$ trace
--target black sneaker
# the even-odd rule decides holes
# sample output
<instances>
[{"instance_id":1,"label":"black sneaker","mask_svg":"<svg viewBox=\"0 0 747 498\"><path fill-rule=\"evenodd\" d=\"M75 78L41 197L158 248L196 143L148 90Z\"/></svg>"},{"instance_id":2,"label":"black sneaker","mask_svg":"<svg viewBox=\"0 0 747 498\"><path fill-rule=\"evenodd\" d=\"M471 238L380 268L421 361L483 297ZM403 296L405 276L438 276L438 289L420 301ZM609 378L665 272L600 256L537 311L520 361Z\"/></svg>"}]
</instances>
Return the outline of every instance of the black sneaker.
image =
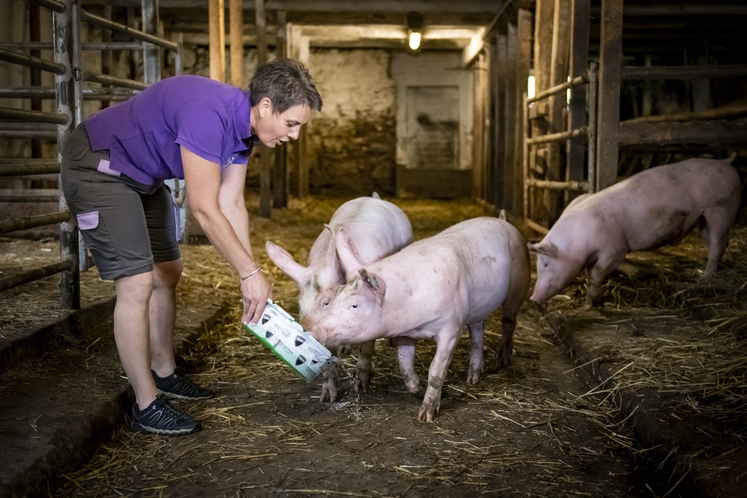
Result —
<instances>
[{"instance_id":1,"label":"black sneaker","mask_svg":"<svg viewBox=\"0 0 747 498\"><path fill-rule=\"evenodd\" d=\"M201 422L193 416L180 411L173 407L163 395L157 395L156 399L144 410L141 411L135 402L132 408L132 414L131 429L136 432L151 433L173 436L183 435L199 431L201 428Z\"/></svg>"},{"instance_id":2,"label":"black sneaker","mask_svg":"<svg viewBox=\"0 0 747 498\"><path fill-rule=\"evenodd\" d=\"M164 378L159 378L153 370L152 375L158 390L168 398L192 401L204 400L212 398L215 394L212 390L204 387L200 387L185 375L182 367L177 367L172 374Z\"/></svg>"}]
</instances>

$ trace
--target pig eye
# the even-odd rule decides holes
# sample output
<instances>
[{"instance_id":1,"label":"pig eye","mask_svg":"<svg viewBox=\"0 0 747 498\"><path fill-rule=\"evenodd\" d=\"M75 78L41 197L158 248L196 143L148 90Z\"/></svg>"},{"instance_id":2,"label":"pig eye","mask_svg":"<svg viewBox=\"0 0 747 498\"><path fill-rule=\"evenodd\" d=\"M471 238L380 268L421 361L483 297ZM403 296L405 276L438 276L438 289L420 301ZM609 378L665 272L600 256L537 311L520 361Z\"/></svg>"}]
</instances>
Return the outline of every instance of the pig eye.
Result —
<instances>
[{"instance_id":1,"label":"pig eye","mask_svg":"<svg viewBox=\"0 0 747 498\"><path fill-rule=\"evenodd\" d=\"M327 306L331 303L330 302L329 300L324 300L322 303L322 305L326 307Z\"/></svg>"},{"instance_id":2,"label":"pig eye","mask_svg":"<svg viewBox=\"0 0 747 498\"><path fill-rule=\"evenodd\" d=\"M350 306L354 309L357 309L358 305L356 304L354 304Z\"/></svg>"}]
</instances>

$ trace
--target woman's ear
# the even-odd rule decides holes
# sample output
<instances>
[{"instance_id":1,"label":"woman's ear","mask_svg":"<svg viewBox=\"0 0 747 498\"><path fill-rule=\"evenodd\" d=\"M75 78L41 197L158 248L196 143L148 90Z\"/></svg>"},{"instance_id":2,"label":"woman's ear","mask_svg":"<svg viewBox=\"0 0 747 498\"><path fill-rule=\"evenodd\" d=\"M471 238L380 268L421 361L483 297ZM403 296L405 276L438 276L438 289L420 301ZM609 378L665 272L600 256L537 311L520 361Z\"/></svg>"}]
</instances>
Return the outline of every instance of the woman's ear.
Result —
<instances>
[{"instance_id":1,"label":"woman's ear","mask_svg":"<svg viewBox=\"0 0 747 498\"><path fill-rule=\"evenodd\" d=\"M265 97L260 100L258 105L259 109L259 118L263 118L272 114L272 103L269 97Z\"/></svg>"}]
</instances>

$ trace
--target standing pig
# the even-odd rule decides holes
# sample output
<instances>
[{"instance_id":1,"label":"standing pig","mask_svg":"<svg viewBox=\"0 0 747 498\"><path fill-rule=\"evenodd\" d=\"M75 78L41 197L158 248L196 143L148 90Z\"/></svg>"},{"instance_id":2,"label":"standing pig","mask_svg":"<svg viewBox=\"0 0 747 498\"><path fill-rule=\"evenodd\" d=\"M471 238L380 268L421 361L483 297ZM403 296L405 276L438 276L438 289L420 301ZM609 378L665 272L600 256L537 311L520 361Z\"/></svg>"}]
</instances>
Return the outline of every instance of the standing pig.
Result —
<instances>
[{"instance_id":1,"label":"standing pig","mask_svg":"<svg viewBox=\"0 0 747 498\"><path fill-rule=\"evenodd\" d=\"M718 160L695 158L641 172L594 194L585 194L572 201L546 236L537 244L528 244L529 251L537 254L537 282L531 300L544 303L572 282L582 269L587 269L588 289L584 310L589 310L601 300L603 279L623 261L627 253L650 249L678 242L696 227L700 228L709 253L704 277L712 277L728 244L728 232L735 220L741 201L740 177L731 165L732 157L726 160Z\"/></svg>"},{"instance_id":2,"label":"standing pig","mask_svg":"<svg viewBox=\"0 0 747 498\"><path fill-rule=\"evenodd\" d=\"M339 262L335 245L335 234L343 228L349 236L351 249L359 260L365 263L373 262L396 252L412 242L412 229L408 218L396 205L380 199L375 192L372 197L363 197L350 200L338 208L323 232L319 235L310 250L307 267L298 264L288 252L269 241L265 244L268 255L279 268L296 282L300 288L299 301L299 324L305 328L318 319L334 300L338 288L345 283L347 274ZM367 391L371 373L371 359L375 343L371 340L361 345L355 374L355 388ZM329 369L325 374L320 400L324 401L328 397L333 403L337 397L337 380L336 369Z\"/></svg>"},{"instance_id":3,"label":"standing pig","mask_svg":"<svg viewBox=\"0 0 747 498\"><path fill-rule=\"evenodd\" d=\"M330 347L367 341L382 337L395 338L401 368L408 390L413 393L419 392L419 382L414 370L414 344L417 339L434 339L438 348L429 369L428 387L417 419L431 422L439 410L442 385L455 347L465 325L469 325L472 344L468 382L476 383L483 366L483 320L499 307L503 306L502 339L498 354L500 368L508 365L513 346L513 332L518 311L528 292L530 280L529 254L524 240L516 228L509 224L502 212L501 219L484 217L462 222L432 237L419 241L380 261L366 265L355 256L349 246L349 238L344 230L337 233L337 243L340 259L350 276L325 314L310 326L309 331L316 339Z\"/></svg>"}]
</instances>

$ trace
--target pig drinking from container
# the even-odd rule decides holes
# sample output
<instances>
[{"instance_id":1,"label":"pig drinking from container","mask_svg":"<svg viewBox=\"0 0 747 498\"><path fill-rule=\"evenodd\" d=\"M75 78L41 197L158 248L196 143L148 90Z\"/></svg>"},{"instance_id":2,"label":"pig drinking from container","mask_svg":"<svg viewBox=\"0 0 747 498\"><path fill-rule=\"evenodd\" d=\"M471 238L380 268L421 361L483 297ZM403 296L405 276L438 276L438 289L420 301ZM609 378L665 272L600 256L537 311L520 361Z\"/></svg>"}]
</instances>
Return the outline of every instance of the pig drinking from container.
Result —
<instances>
[{"instance_id":1,"label":"pig drinking from container","mask_svg":"<svg viewBox=\"0 0 747 498\"><path fill-rule=\"evenodd\" d=\"M544 303L572 282L583 269L587 269L588 289L584 310L589 310L600 301L603 281L623 260L627 253L650 249L678 242L696 227L700 228L708 250L708 262L703 276L707 278L713 275L728 244L728 232L735 220L741 201L740 177L731 165L732 157L726 160L719 160L695 158L641 172L596 193L582 195L569 204L553 227L540 243L528 245L530 252L537 254L537 281L531 300Z\"/></svg>"},{"instance_id":2,"label":"pig drinking from container","mask_svg":"<svg viewBox=\"0 0 747 498\"><path fill-rule=\"evenodd\" d=\"M412 229L408 218L396 205L380 199L375 192L372 197L361 197L346 202L336 210L329 223L313 244L305 267L297 263L287 251L269 241L265 244L268 255L278 267L294 280L300 288L299 301L299 323L306 329L331 305L340 286L345 283L347 275L338 258L335 243L335 234L342 229L349 235L351 249L359 260L365 263L373 262L396 252L412 242ZM355 389L367 390L371 374L371 360L375 342L371 340L361 344L355 376ZM333 403L337 398L337 370L333 368L325 372L320 400L324 401L328 397Z\"/></svg>"},{"instance_id":3,"label":"pig drinking from container","mask_svg":"<svg viewBox=\"0 0 747 498\"><path fill-rule=\"evenodd\" d=\"M337 232L337 243L340 259L348 274L348 280L324 315L310 326L309 332L318 340L329 347L363 342L383 337L395 339L401 370L408 390L413 393L419 392L419 380L414 371L414 348L416 339L434 339L438 348L429 369L428 386L417 419L431 422L439 410L442 385L455 347L465 325L469 325L472 345L468 381L476 384L483 366L483 320L499 307L503 307L502 338L498 354L498 367L507 367L513 347L513 334L516 316L528 292L530 281L529 256L525 241L515 227L508 223L502 212L501 219L485 217L464 221L432 237L421 240L380 261L365 265L350 251L349 238L345 230Z\"/></svg>"}]
</instances>

